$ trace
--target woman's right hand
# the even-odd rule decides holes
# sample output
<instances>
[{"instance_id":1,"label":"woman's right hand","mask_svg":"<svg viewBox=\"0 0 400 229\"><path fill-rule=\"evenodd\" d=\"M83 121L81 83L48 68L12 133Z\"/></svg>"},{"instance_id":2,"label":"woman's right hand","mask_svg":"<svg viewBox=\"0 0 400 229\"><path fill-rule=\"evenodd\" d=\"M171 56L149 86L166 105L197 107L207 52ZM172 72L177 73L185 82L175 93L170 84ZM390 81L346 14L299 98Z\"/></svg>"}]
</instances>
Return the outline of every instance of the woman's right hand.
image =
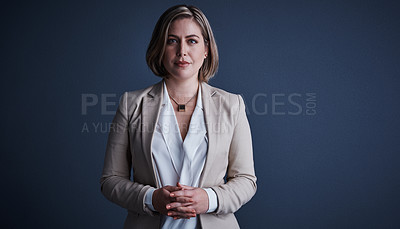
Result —
<instances>
[{"instance_id":1,"label":"woman's right hand","mask_svg":"<svg viewBox=\"0 0 400 229\"><path fill-rule=\"evenodd\" d=\"M190 205L193 200L189 198L178 198L170 197L170 193L176 191L183 189L181 187L171 186L165 186L163 187L158 189L153 192L152 201L153 206L155 210L164 215L173 215L174 219L184 218L188 219L196 216L195 210L191 208L185 207ZM181 207L176 208L171 210L169 204L173 202L179 202ZM172 211L175 213L171 214L168 214L168 211Z\"/></svg>"}]
</instances>

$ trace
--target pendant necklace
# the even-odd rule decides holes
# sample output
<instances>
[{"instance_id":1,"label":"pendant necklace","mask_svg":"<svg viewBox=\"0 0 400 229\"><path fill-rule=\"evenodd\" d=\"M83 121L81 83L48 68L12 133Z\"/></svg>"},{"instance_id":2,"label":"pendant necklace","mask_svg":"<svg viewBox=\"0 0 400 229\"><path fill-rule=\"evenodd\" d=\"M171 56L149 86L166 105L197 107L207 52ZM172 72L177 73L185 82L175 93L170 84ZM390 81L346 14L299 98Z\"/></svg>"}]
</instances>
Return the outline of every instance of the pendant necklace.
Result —
<instances>
[{"instance_id":1,"label":"pendant necklace","mask_svg":"<svg viewBox=\"0 0 400 229\"><path fill-rule=\"evenodd\" d=\"M178 112L185 112L186 106L196 95L197 93L185 103L183 104L179 104L170 94L169 96L178 106Z\"/></svg>"}]
</instances>

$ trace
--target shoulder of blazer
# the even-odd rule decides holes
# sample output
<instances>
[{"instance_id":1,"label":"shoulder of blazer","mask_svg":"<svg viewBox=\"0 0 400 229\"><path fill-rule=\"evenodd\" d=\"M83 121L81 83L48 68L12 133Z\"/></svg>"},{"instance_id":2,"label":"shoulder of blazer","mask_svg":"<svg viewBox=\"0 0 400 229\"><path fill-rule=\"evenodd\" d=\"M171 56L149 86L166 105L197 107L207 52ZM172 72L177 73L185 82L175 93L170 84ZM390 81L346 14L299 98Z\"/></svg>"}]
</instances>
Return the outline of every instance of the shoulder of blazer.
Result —
<instances>
[{"instance_id":1,"label":"shoulder of blazer","mask_svg":"<svg viewBox=\"0 0 400 229\"><path fill-rule=\"evenodd\" d=\"M203 92L204 96L210 96L214 101L218 103L218 105L221 108L232 111L235 110L240 109L240 105L241 101L240 100L244 101L243 100L239 94L237 94L231 93L219 88L214 87L208 84L203 82L202 85Z\"/></svg>"},{"instance_id":2,"label":"shoulder of blazer","mask_svg":"<svg viewBox=\"0 0 400 229\"><path fill-rule=\"evenodd\" d=\"M161 98L162 88L162 84L163 80L158 83L143 89L133 91L129 91L124 93L121 98L119 106L123 106L123 110L125 110L126 114L126 116L131 120L136 118L132 116L138 116L142 109L137 109L141 107L142 107L143 104L142 104L144 100L150 100L159 99Z\"/></svg>"},{"instance_id":3,"label":"shoulder of blazer","mask_svg":"<svg viewBox=\"0 0 400 229\"><path fill-rule=\"evenodd\" d=\"M125 96L127 97L128 102L134 103L139 101L142 100L143 97L147 96L154 97L162 92L162 81L159 82L146 88L138 90L125 92L124 95Z\"/></svg>"}]
</instances>

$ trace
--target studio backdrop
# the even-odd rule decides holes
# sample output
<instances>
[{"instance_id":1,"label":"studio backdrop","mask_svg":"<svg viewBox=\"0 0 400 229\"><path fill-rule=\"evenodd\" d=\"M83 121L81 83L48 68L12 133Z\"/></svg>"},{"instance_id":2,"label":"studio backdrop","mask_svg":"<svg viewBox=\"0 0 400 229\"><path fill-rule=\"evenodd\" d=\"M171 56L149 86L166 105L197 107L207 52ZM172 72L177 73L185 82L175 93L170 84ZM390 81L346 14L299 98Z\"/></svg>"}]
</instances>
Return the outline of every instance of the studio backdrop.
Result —
<instances>
[{"instance_id":1,"label":"studio backdrop","mask_svg":"<svg viewBox=\"0 0 400 229\"><path fill-rule=\"evenodd\" d=\"M258 189L256 195L236 213L241 228L306 229L333 228L400 228L400 150L399 100L400 96L400 8L397 1L210 1L15 1L2 4L0 17L2 26L1 47L2 109L1 154L1 228L122 228L127 211L108 201L101 193L99 180L102 170L108 133L121 95L125 92L141 89L160 81L148 68L145 61L145 53L157 18L169 7L178 4L196 5L206 14L212 26L220 54L220 68L209 84L243 96L253 138L254 158Z\"/></svg>"}]
</instances>

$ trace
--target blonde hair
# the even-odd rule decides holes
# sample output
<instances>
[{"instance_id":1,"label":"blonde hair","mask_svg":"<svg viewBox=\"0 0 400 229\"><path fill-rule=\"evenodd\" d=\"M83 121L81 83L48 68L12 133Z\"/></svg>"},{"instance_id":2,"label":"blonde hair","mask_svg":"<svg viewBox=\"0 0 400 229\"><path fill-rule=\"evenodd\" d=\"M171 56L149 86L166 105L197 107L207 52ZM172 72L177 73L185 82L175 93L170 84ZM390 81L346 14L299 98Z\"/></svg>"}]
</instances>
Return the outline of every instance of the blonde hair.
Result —
<instances>
[{"instance_id":1,"label":"blonde hair","mask_svg":"<svg viewBox=\"0 0 400 229\"><path fill-rule=\"evenodd\" d=\"M208 55L199 71L199 81L206 82L215 75L218 69L219 61L217 46L214 37L211 27L206 17L201 10L194 6L180 5L176 5L166 10L161 16L157 22L152 35L146 54L146 61L149 67L155 75L162 77L167 77L168 73L162 62L164 55L168 35L168 31L173 21L180 18L192 18L197 22L201 29L202 34L205 43L208 48Z\"/></svg>"}]
</instances>

